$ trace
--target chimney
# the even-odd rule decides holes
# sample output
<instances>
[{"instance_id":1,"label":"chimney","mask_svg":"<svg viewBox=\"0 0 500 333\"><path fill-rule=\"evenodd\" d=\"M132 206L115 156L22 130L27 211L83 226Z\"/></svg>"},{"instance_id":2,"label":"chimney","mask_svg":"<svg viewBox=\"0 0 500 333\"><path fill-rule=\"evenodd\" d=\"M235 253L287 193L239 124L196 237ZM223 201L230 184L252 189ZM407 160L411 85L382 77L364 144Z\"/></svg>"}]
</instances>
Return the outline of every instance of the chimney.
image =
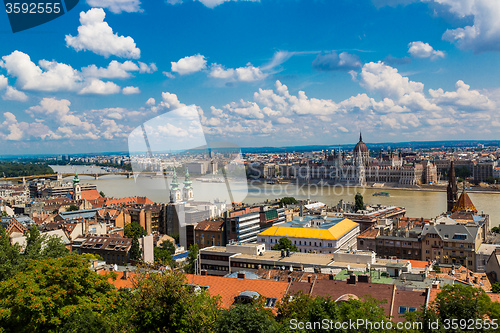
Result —
<instances>
[{"instance_id":1,"label":"chimney","mask_svg":"<svg viewBox=\"0 0 500 333\"><path fill-rule=\"evenodd\" d=\"M286 250L286 256L289 257L290 257L290 250L288 247Z\"/></svg>"},{"instance_id":2,"label":"chimney","mask_svg":"<svg viewBox=\"0 0 500 333\"><path fill-rule=\"evenodd\" d=\"M281 253L281 257L285 257L285 252L282 248Z\"/></svg>"},{"instance_id":3,"label":"chimney","mask_svg":"<svg viewBox=\"0 0 500 333\"><path fill-rule=\"evenodd\" d=\"M289 274L288 279L289 284L292 280L292 278Z\"/></svg>"},{"instance_id":4,"label":"chimney","mask_svg":"<svg viewBox=\"0 0 500 333\"><path fill-rule=\"evenodd\" d=\"M307 279L308 281L308 283L312 283L312 275L308 275Z\"/></svg>"},{"instance_id":5,"label":"chimney","mask_svg":"<svg viewBox=\"0 0 500 333\"><path fill-rule=\"evenodd\" d=\"M127 267L125 271L124 270L122 279L124 280L128 280L130 276L128 275L130 275L130 271L128 267Z\"/></svg>"},{"instance_id":6,"label":"chimney","mask_svg":"<svg viewBox=\"0 0 500 333\"><path fill-rule=\"evenodd\" d=\"M237 278L240 279L245 279L245 273L242 272L238 272L237 274Z\"/></svg>"},{"instance_id":7,"label":"chimney","mask_svg":"<svg viewBox=\"0 0 500 333\"><path fill-rule=\"evenodd\" d=\"M201 272L201 276L207 276L207 270L201 270L200 274Z\"/></svg>"}]
</instances>

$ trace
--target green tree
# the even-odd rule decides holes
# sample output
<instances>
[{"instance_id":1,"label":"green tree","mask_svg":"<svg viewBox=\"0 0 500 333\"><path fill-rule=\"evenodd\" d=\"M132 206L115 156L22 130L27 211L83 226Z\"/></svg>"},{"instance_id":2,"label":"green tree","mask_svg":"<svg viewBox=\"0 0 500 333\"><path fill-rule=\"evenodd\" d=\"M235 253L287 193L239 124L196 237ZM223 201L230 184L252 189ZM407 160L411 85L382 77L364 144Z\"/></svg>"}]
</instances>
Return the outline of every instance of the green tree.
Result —
<instances>
[{"instance_id":1,"label":"green tree","mask_svg":"<svg viewBox=\"0 0 500 333\"><path fill-rule=\"evenodd\" d=\"M9 280L0 282L0 326L7 332L56 332L70 321L74 313L92 313L104 319L107 314L112 312L116 299L116 290L107 280L109 276L99 275L89 269L87 260L77 255L72 255L57 259L47 259L38 261L28 260L28 265L25 271L17 274Z\"/></svg>"},{"instance_id":2,"label":"green tree","mask_svg":"<svg viewBox=\"0 0 500 333\"><path fill-rule=\"evenodd\" d=\"M6 233L4 229L0 226L0 282L8 279L24 269L25 263L20 253L20 246L17 244L12 245L9 237Z\"/></svg>"},{"instance_id":3,"label":"green tree","mask_svg":"<svg viewBox=\"0 0 500 333\"><path fill-rule=\"evenodd\" d=\"M435 299L429 306L427 310L422 313L420 321L424 322L439 320L442 324L445 319L453 320L454 319L479 319L487 316L490 318L498 318L499 312L498 302L493 303L482 289L458 284L453 285L445 285L437 295ZM457 328L448 332L467 332L459 327ZM426 328L424 324L424 332Z\"/></svg>"},{"instance_id":4,"label":"green tree","mask_svg":"<svg viewBox=\"0 0 500 333\"><path fill-rule=\"evenodd\" d=\"M161 248L165 249L166 250L171 254L175 254L175 249L176 251L175 245L170 241L163 241L161 244Z\"/></svg>"},{"instance_id":5,"label":"green tree","mask_svg":"<svg viewBox=\"0 0 500 333\"><path fill-rule=\"evenodd\" d=\"M26 246L24 252L24 257L28 259L40 259L42 256L42 246L44 239L36 225L32 225L25 233L26 239Z\"/></svg>"},{"instance_id":6,"label":"green tree","mask_svg":"<svg viewBox=\"0 0 500 333\"><path fill-rule=\"evenodd\" d=\"M166 273L147 272L138 276L134 292L130 297L128 317L125 321L131 325L131 331L140 332L183 332L188 333L212 332L217 316L220 311L220 299L209 295L206 291L188 286L185 276L181 273L176 271L171 271Z\"/></svg>"},{"instance_id":7,"label":"green tree","mask_svg":"<svg viewBox=\"0 0 500 333\"><path fill-rule=\"evenodd\" d=\"M292 252L299 252L299 251L296 245L293 244L291 240L286 237L282 237L272 248L272 250L284 250L288 249Z\"/></svg>"},{"instance_id":8,"label":"green tree","mask_svg":"<svg viewBox=\"0 0 500 333\"><path fill-rule=\"evenodd\" d=\"M194 244L189 247L189 254L187 258L187 263L184 267L185 272L189 274L194 274L195 272L195 266L197 257L199 253L199 248L197 244Z\"/></svg>"},{"instance_id":9,"label":"green tree","mask_svg":"<svg viewBox=\"0 0 500 333\"><path fill-rule=\"evenodd\" d=\"M283 197L280 201L280 207L282 207L288 205L294 205L298 203L296 199L293 197Z\"/></svg>"},{"instance_id":10,"label":"green tree","mask_svg":"<svg viewBox=\"0 0 500 333\"><path fill-rule=\"evenodd\" d=\"M58 258L63 257L67 255L69 255L70 251L66 248L60 237L56 236L57 235L52 235L52 236L45 239L44 241L42 253L41 253L43 258Z\"/></svg>"},{"instance_id":11,"label":"green tree","mask_svg":"<svg viewBox=\"0 0 500 333\"><path fill-rule=\"evenodd\" d=\"M494 233L500 233L500 228L498 226L494 226L496 227L491 228L491 231Z\"/></svg>"},{"instance_id":12,"label":"green tree","mask_svg":"<svg viewBox=\"0 0 500 333\"><path fill-rule=\"evenodd\" d=\"M500 283L496 282L492 284L491 287L491 291L494 293L500 293Z\"/></svg>"},{"instance_id":13,"label":"green tree","mask_svg":"<svg viewBox=\"0 0 500 333\"><path fill-rule=\"evenodd\" d=\"M154 258L155 262L158 262L162 264L171 264L173 260L173 257L169 250L167 249L162 248L154 246Z\"/></svg>"},{"instance_id":14,"label":"green tree","mask_svg":"<svg viewBox=\"0 0 500 333\"><path fill-rule=\"evenodd\" d=\"M142 255L138 240L137 238L133 238L131 243L131 247L129 251L129 256L131 260L140 260L142 259Z\"/></svg>"},{"instance_id":15,"label":"green tree","mask_svg":"<svg viewBox=\"0 0 500 333\"><path fill-rule=\"evenodd\" d=\"M105 198L103 197L106 197L105 193L102 191L99 192L100 196L101 194L101 197Z\"/></svg>"},{"instance_id":16,"label":"green tree","mask_svg":"<svg viewBox=\"0 0 500 333\"><path fill-rule=\"evenodd\" d=\"M71 204L67 210L69 212L74 211L78 211L79 209L77 205L73 204L72 205Z\"/></svg>"},{"instance_id":17,"label":"green tree","mask_svg":"<svg viewBox=\"0 0 500 333\"><path fill-rule=\"evenodd\" d=\"M354 208L355 212L359 211L364 209L364 203L363 196L358 192L355 196L355 206Z\"/></svg>"},{"instance_id":18,"label":"green tree","mask_svg":"<svg viewBox=\"0 0 500 333\"><path fill-rule=\"evenodd\" d=\"M145 230L140 224L135 222L131 222L131 223L125 225L124 230L124 236L130 238L142 238L142 237L147 235L146 231Z\"/></svg>"},{"instance_id":19,"label":"green tree","mask_svg":"<svg viewBox=\"0 0 500 333\"><path fill-rule=\"evenodd\" d=\"M1 211L1 216L4 217L8 216L8 213L4 210Z\"/></svg>"},{"instance_id":20,"label":"green tree","mask_svg":"<svg viewBox=\"0 0 500 333\"><path fill-rule=\"evenodd\" d=\"M220 333L249 333L247 332L258 333L279 332L278 324L277 324L271 311L263 307L260 302L256 302L257 304L252 303L246 304L235 304L230 308L222 311L216 322L215 328L215 332Z\"/></svg>"}]
</instances>

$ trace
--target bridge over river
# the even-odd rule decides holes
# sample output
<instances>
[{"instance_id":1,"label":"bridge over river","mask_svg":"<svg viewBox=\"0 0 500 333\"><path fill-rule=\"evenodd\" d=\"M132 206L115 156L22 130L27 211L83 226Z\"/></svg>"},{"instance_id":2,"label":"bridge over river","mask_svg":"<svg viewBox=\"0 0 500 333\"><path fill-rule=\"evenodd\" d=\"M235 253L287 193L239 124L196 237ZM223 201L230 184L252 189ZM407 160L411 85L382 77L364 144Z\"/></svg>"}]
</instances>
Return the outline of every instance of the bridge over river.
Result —
<instances>
[{"instance_id":1,"label":"bridge over river","mask_svg":"<svg viewBox=\"0 0 500 333\"><path fill-rule=\"evenodd\" d=\"M43 179L41 178L47 179L60 180L64 178L74 176L74 173L57 173L55 174L34 175L30 176L8 177L0 178L0 181L28 181L36 179ZM111 172L89 173L78 173L78 176L87 176L95 178L93 179L98 179L103 176L110 175L121 175L125 176L129 178L135 174L133 172L123 171L119 171L117 172ZM139 176L157 176L157 172L141 172Z\"/></svg>"}]
</instances>

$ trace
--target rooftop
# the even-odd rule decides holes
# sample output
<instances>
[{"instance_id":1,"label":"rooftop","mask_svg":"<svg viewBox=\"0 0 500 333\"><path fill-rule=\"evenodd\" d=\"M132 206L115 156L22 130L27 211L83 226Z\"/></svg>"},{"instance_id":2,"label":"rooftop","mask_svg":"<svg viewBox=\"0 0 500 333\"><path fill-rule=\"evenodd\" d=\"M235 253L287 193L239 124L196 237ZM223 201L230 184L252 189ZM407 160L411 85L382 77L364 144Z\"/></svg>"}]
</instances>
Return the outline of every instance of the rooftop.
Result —
<instances>
[{"instance_id":1,"label":"rooftop","mask_svg":"<svg viewBox=\"0 0 500 333\"><path fill-rule=\"evenodd\" d=\"M295 219L292 221L276 226L272 226L258 235L265 236L295 237L337 240L353 229L359 224L348 219L336 218L330 218L324 217L320 218L316 217L304 217L303 220Z\"/></svg>"}]
</instances>

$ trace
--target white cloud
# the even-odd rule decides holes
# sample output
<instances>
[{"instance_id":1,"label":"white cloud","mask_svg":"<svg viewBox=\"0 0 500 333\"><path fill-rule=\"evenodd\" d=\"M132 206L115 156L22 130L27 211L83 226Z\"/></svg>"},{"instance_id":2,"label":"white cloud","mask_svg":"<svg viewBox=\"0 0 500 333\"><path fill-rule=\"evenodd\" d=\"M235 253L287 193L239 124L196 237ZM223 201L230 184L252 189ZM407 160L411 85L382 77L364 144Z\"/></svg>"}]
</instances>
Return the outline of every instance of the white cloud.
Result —
<instances>
[{"instance_id":1,"label":"white cloud","mask_svg":"<svg viewBox=\"0 0 500 333\"><path fill-rule=\"evenodd\" d=\"M389 97L398 99L402 98L405 94L409 94L415 92L422 92L424 87L423 83L412 81L398 73L397 69L384 64L385 63L379 62L376 63L372 62L364 65L360 77L361 77L360 84L369 91L378 93L382 95L382 97Z\"/></svg>"},{"instance_id":2,"label":"white cloud","mask_svg":"<svg viewBox=\"0 0 500 333\"><path fill-rule=\"evenodd\" d=\"M171 62L171 68L172 72L176 72L182 75L191 74L197 72L206 68L206 61L204 55L196 54L198 55L189 56L182 58L176 62Z\"/></svg>"},{"instance_id":3,"label":"white cloud","mask_svg":"<svg viewBox=\"0 0 500 333\"><path fill-rule=\"evenodd\" d=\"M80 20L81 26L78 27L78 36L66 35L65 39L67 46L71 46L77 51L88 50L107 58L112 55L125 58L131 58L135 59L140 58L140 51L137 47L132 37L119 36L113 32L112 28L104 20L106 14L102 8L93 8L88 11L80 13Z\"/></svg>"},{"instance_id":4,"label":"white cloud","mask_svg":"<svg viewBox=\"0 0 500 333\"><path fill-rule=\"evenodd\" d=\"M109 9L112 13L118 14L122 12L129 12L127 13L136 12L140 12L144 11L140 7L141 3L140 0L87 0L88 4L93 7L105 8Z\"/></svg>"},{"instance_id":5,"label":"white cloud","mask_svg":"<svg viewBox=\"0 0 500 333\"><path fill-rule=\"evenodd\" d=\"M136 94L140 93L140 89L137 87L131 86L127 86L122 89L122 93L126 95L135 94Z\"/></svg>"},{"instance_id":6,"label":"white cloud","mask_svg":"<svg viewBox=\"0 0 500 333\"><path fill-rule=\"evenodd\" d=\"M5 75L0 75L0 90L5 89L8 85L8 81L7 77L3 76Z\"/></svg>"},{"instance_id":7,"label":"white cloud","mask_svg":"<svg viewBox=\"0 0 500 333\"><path fill-rule=\"evenodd\" d=\"M418 58L429 58L432 60L434 60L445 57L445 53L442 51L435 50L434 48L427 43L424 43L420 41L417 41L409 43L408 47L409 47L408 51L413 57Z\"/></svg>"},{"instance_id":8,"label":"white cloud","mask_svg":"<svg viewBox=\"0 0 500 333\"><path fill-rule=\"evenodd\" d=\"M82 68L82 72L85 77L102 78L106 78L110 79L115 78L128 78L132 76L130 72L135 71L139 71L139 66L131 61L126 61L121 63L113 59L106 68L100 67L99 68L95 65L92 65Z\"/></svg>"},{"instance_id":9,"label":"white cloud","mask_svg":"<svg viewBox=\"0 0 500 333\"><path fill-rule=\"evenodd\" d=\"M434 98L434 102L439 104L452 105L470 110L496 110L496 104L487 97L476 90L470 90L470 86L466 84L461 80L458 80L455 86L457 91L445 92L440 88L436 90L429 89L429 94Z\"/></svg>"},{"instance_id":10,"label":"white cloud","mask_svg":"<svg viewBox=\"0 0 500 333\"><path fill-rule=\"evenodd\" d=\"M138 63L139 65L139 69L140 73L152 73L156 71L158 69L155 63L151 63L148 65L145 63L139 61Z\"/></svg>"},{"instance_id":11,"label":"white cloud","mask_svg":"<svg viewBox=\"0 0 500 333\"><path fill-rule=\"evenodd\" d=\"M29 55L19 51L15 51L8 55L2 57L3 61L2 67L6 69L8 74L16 78L16 85L23 90L50 91L70 90L75 90L83 80L79 72L68 65L53 61L39 60L39 66L32 62Z\"/></svg>"},{"instance_id":12,"label":"white cloud","mask_svg":"<svg viewBox=\"0 0 500 333\"><path fill-rule=\"evenodd\" d=\"M259 67L255 67L248 63L247 66L234 69L230 68L226 69L222 66L218 64L212 64L210 69L209 76L214 78L227 80L230 81L238 81L249 82L261 80L267 77L269 75L263 72Z\"/></svg>"},{"instance_id":13,"label":"white cloud","mask_svg":"<svg viewBox=\"0 0 500 333\"><path fill-rule=\"evenodd\" d=\"M114 83L109 81L105 82L101 80L95 79L93 79L85 86L79 91L79 94L87 94L106 95L119 93L122 90L119 86Z\"/></svg>"},{"instance_id":14,"label":"white cloud","mask_svg":"<svg viewBox=\"0 0 500 333\"><path fill-rule=\"evenodd\" d=\"M173 110L178 108L185 107L186 105L180 102L176 94L171 93L167 92L163 92L162 95L162 101L160 102L160 106L169 109Z\"/></svg>"},{"instance_id":15,"label":"white cloud","mask_svg":"<svg viewBox=\"0 0 500 333\"><path fill-rule=\"evenodd\" d=\"M6 90L6 91L2 97L5 100L11 100L15 101L24 102L28 100L28 96L23 92L16 89L14 87L8 86Z\"/></svg>"},{"instance_id":16,"label":"white cloud","mask_svg":"<svg viewBox=\"0 0 500 333\"><path fill-rule=\"evenodd\" d=\"M150 98L146 101L146 105L150 106L154 106L156 103L155 99L154 98Z\"/></svg>"}]
</instances>

